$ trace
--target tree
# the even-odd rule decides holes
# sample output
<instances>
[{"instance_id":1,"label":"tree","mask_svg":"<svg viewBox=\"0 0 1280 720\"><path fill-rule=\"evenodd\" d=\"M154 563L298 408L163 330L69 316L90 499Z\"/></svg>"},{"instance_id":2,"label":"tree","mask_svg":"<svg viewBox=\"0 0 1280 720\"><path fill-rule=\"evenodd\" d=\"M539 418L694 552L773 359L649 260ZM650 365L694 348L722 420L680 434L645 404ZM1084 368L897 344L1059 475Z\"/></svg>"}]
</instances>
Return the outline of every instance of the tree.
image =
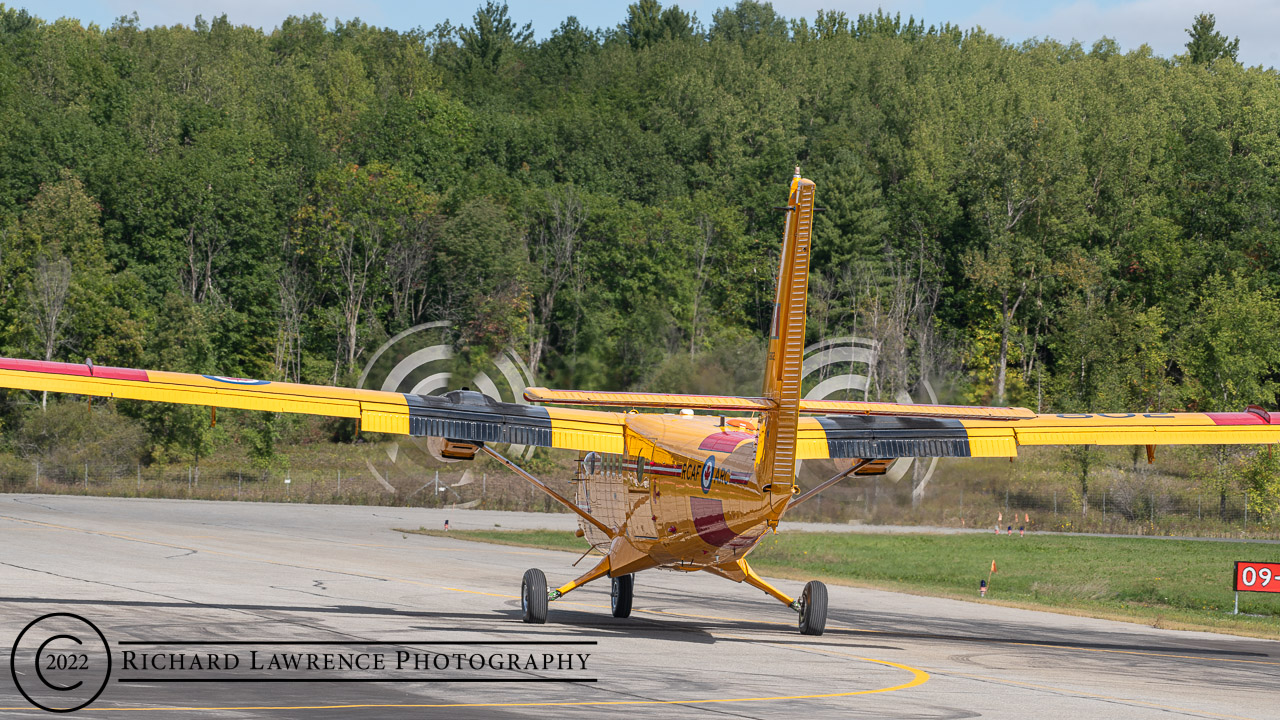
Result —
<instances>
[{"instance_id":1,"label":"tree","mask_svg":"<svg viewBox=\"0 0 1280 720\"><path fill-rule=\"evenodd\" d=\"M1226 36L1215 31L1215 16L1211 13L1203 13L1196 16L1190 29L1185 30L1191 38L1186 44L1189 60L1192 64L1205 65L1212 65L1214 61L1224 58L1236 63L1239 46L1239 37L1229 40Z\"/></svg>"},{"instance_id":2,"label":"tree","mask_svg":"<svg viewBox=\"0 0 1280 720\"><path fill-rule=\"evenodd\" d=\"M740 0L735 6L719 8L713 15L712 26L709 34L711 38L732 41L743 41L756 36L785 39L788 35L788 25L786 19L776 13L771 3L752 0Z\"/></svg>"},{"instance_id":3,"label":"tree","mask_svg":"<svg viewBox=\"0 0 1280 720\"><path fill-rule=\"evenodd\" d=\"M823 178L822 203L826 211L818 214L814 222L815 237L812 263L815 269L837 271L851 263L864 263L874 266L883 264L889 223L888 213L884 207L880 189L873 176L868 173L862 161L846 148L838 148L820 173Z\"/></svg>"},{"instance_id":4,"label":"tree","mask_svg":"<svg viewBox=\"0 0 1280 720\"><path fill-rule=\"evenodd\" d=\"M472 357L460 356L460 361L478 366L487 355L526 341L529 315L529 253L507 208L486 197L477 197L464 204L447 220L431 273L433 293L427 307L434 317L449 320L461 331L460 344L475 351ZM473 375L455 373L455 377L465 381Z\"/></svg>"},{"instance_id":5,"label":"tree","mask_svg":"<svg viewBox=\"0 0 1280 720\"><path fill-rule=\"evenodd\" d=\"M554 315L555 302L561 290L573 274L579 236L586 219L587 211L580 193L571 185L547 190L542 199L545 204L531 221L527 236L533 280L535 284L534 302L530 304L528 360L530 369L537 373Z\"/></svg>"},{"instance_id":6,"label":"tree","mask_svg":"<svg viewBox=\"0 0 1280 720\"><path fill-rule=\"evenodd\" d=\"M1071 413L1130 413L1163 411L1176 402L1168 374L1170 354L1163 314L1159 308L1137 309L1108 298L1094 259L1080 259L1077 263L1094 268L1091 281L1067 298L1056 314L1049 348L1054 354L1057 371L1050 381L1051 404L1056 411ZM1082 515L1088 512L1091 471L1103 458L1097 448L1085 444L1068 448L1066 454L1080 489Z\"/></svg>"},{"instance_id":7,"label":"tree","mask_svg":"<svg viewBox=\"0 0 1280 720\"><path fill-rule=\"evenodd\" d=\"M335 167L320 174L307 204L295 213L290 246L304 262L312 281L331 302L338 321L331 325L337 339L331 380L336 383L345 371L353 370L362 350L361 325L376 316L372 306L381 301L387 291L387 256L395 248L428 241L432 220L436 211L436 200L411 179L393 167L379 164L363 167L352 165Z\"/></svg>"},{"instance_id":8,"label":"tree","mask_svg":"<svg viewBox=\"0 0 1280 720\"><path fill-rule=\"evenodd\" d=\"M56 350L63 344L63 332L68 320L66 303L72 275L70 262L64 257L40 255L32 276L29 300L35 331L46 361L52 360Z\"/></svg>"},{"instance_id":9,"label":"tree","mask_svg":"<svg viewBox=\"0 0 1280 720\"><path fill-rule=\"evenodd\" d=\"M684 12L676 4L664 9L658 0L640 0L628 6L626 22L618 26L619 34L635 49L644 49L660 42L692 39L695 33L696 17Z\"/></svg>"},{"instance_id":10,"label":"tree","mask_svg":"<svg viewBox=\"0 0 1280 720\"><path fill-rule=\"evenodd\" d=\"M103 364L137 363L142 353L142 330L136 318L142 297L128 297L136 291L132 276L126 273L113 273L106 260L100 207L76 174L64 168L56 182L43 184L21 217L17 234L21 243L9 261L19 265L13 269L27 291L22 294L24 308L20 315L27 325L26 337L36 345L35 352L48 361L65 352L81 360L88 356Z\"/></svg>"},{"instance_id":11,"label":"tree","mask_svg":"<svg viewBox=\"0 0 1280 720\"><path fill-rule=\"evenodd\" d=\"M1246 491L1249 510L1261 517L1270 520L1280 516L1280 459L1274 455L1271 446L1259 450L1246 461L1240 473L1240 484Z\"/></svg>"},{"instance_id":12,"label":"tree","mask_svg":"<svg viewBox=\"0 0 1280 720\"><path fill-rule=\"evenodd\" d=\"M463 62L467 68L478 68L490 71L498 70L514 50L528 48L533 37L532 23L519 26L508 15L508 7L505 2L500 5L493 0L487 0L484 6L476 11L473 17L473 26L460 28L458 32L461 41Z\"/></svg>"},{"instance_id":13,"label":"tree","mask_svg":"<svg viewBox=\"0 0 1280 720\"><path fill-rule=\"evenodd\" d=\"M1235 274L1229 278L1214 274L1201 291L1195 311L1180 333L1178 362L1184 374L1182 392L1187 403L1201 411L1240 412L1249 404L1273 406L1280 386L1274 378L1280 367L1280 348L1269 340L1280 333L1280 302L1270 288L1255 289L1244 275ZM1233 453L1227 446L1213 446L1206 449L1211 461L1211 485L1219 496L1221 516L1225 518L1227 496L1231 482L1230 465Z\"/></svg>"}]
</instances>

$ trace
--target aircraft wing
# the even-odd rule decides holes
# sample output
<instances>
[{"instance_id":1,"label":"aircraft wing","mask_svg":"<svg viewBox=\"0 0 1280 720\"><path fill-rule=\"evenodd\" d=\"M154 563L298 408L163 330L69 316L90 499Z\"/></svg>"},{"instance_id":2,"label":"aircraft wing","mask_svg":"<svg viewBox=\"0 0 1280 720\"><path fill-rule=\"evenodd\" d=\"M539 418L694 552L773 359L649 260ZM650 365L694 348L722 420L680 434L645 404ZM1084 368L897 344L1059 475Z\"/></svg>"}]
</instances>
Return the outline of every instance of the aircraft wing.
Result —
<instances>
[{"instance_id":1,"label":"aircraft wing","mask_svg":"<svg viewBox=\"0 0 1280 720\"><path fill-rule=\"evenodd\" d=\"M93 396L275 412L284 412L357 419L363 431L450 438L454 440L505 443L616 453L623 452L624 420L621 414L565 408L548 408L495 401L477 392L457 391L440 397L228 377L0 358L0 387Z\"/></svg>"},{"instance_id":2,"label":"aircraft wing","mask_svg":"<svg viewBox=\"0 0 1280 720\"><path fill-rule=\"evenodd\" d=\"M1015 457L1021 445L1161 445L1266 444L1280 441L1280 416L1252 406L1247 411L1234 413L1125 413L1034 415L1030 418L1005 420L957 418L864 416L853 415L802 417L799 426L797 456L804 459L837 458L955 457Z\"/></svg>"}]
</instances>

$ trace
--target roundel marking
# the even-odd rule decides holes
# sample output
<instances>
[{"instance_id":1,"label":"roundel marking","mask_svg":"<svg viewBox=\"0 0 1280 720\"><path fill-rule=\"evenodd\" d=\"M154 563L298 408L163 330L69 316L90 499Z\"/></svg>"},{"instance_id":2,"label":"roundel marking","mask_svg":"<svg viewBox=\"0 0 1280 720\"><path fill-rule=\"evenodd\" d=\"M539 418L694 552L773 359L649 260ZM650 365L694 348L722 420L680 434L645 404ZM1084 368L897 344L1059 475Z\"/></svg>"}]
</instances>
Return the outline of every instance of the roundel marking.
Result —
<instances>
[{"instance_id":1,"label":"roundel marking","mask_svg":"<svg viewBox=\"0 0 1280 720\"><path fill-rule=\"evenodd\" d=\"M269 385L270 381L222 376L207 375L203 375L204 378L215 381L220 382L237 385L252 386Z\"/></svg>"},{"instance_id":2,"label":"roundel marking","mask_svg":"<svg viewBox=\"0 0 1280 720\"><path fill-rule=\"evenodd\" d=\"M704 494L708 494L711 487L715 469L715 460L714 456L708 456L703 466L701 480L701 487Z\"/></svg>"}]
</instances>

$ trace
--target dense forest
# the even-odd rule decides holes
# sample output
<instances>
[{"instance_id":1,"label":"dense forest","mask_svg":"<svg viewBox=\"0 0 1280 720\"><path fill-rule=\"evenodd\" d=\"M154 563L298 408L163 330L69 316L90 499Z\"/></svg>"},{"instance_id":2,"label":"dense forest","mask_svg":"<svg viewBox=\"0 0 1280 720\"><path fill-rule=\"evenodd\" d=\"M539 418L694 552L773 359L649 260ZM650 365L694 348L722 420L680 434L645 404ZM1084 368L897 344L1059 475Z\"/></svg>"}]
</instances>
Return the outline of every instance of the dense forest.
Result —
<instances>
[{"instance_id":1,"label":"dense forest","mask_svg":"<svg viewBox=\"0 0 1280 720\"><path fill-rule=\"evenodd\" d=\"M819 205L812 275L810 338L855 334L881 343L868 394L889 398L929 378L947 401L1022 405L1043 411L1239 410L1251 403L1274 406L1280 373L1280 74L1236 62L1237 43L1215 31L1212 16L1190 18L1186 54L1167 59L1102 38L1088 46L1045 40L1013 44L985 32L887 15L782 17L769 4L743 0L706 18L641 0L612 28L590 29L570 16L541 41L502 4L488 2L464 25L401 32L315 16L287 18L272 32L197 17L191 26L144 28L127 16L108 28L45 20L0 5L0 355L351 385L373 349L400 330L430 320L453 322L460 365L479 365L500 348L517 346L544 384L562 387L756 393L787 183L796 165L817 183ZM204 409L123 405L153 456L209 452ZM46 434L40 397L11 392L0 414L12 445ZM271 423L246 420L259 444L271 444Z\"/></svg>"}]
</instances>

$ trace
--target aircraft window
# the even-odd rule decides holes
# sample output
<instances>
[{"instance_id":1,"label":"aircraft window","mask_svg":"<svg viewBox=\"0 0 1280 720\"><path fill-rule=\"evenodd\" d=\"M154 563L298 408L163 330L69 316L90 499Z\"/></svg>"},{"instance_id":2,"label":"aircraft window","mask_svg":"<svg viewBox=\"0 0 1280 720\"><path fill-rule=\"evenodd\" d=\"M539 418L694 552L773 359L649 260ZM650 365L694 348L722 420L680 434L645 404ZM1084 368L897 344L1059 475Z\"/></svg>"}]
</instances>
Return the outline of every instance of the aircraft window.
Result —
<instances>
[{"instance_id":1,"label":"aircraft window","mask_svg":"<svg viewBox=\"0 0 1280 720\"><path fill-rule=\"evenodd\" d=\"M583 465L585 474L589 476L594 475L601 470L601 458L599 453L595 452L589 452L583 459Z\"/></svg>"},{"instance_id":2,"label":"aircraft window","mask_svg":"<svg viewBox=\"0 0 1280 720\"><path fill-rule=\"evenodd\" d=\"M644 481L644 475L646 464L646 460L638 455L636 463L636 475L637 483L642 485Z\"/></svg>"}]
</instances>

